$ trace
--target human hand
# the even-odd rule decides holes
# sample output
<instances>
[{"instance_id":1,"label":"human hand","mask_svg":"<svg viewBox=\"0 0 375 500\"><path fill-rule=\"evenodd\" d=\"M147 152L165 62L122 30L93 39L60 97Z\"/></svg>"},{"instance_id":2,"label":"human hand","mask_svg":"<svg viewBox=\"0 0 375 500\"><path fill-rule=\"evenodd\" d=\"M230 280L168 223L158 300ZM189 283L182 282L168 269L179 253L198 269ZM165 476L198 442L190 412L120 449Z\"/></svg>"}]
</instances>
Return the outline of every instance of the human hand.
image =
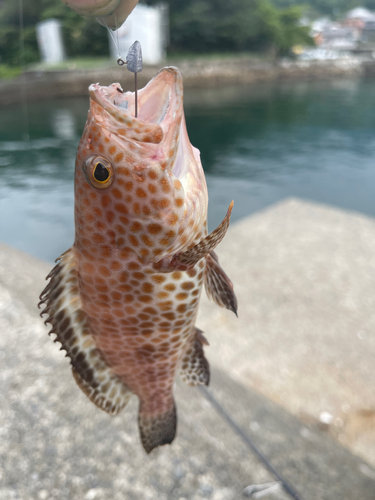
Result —
<instances>
[{"instance_id":1,"label":"human hand","mask_svg":"<svg viewBox=\"0 0 375 500\"><path fill-rule=\"evenodd\" d=\"M132 11L139 0L62 0L66 5L79 14L86 17L96 17L101 24L111 29L115 30L121 26Z\"/></svg>"}]
</instances>

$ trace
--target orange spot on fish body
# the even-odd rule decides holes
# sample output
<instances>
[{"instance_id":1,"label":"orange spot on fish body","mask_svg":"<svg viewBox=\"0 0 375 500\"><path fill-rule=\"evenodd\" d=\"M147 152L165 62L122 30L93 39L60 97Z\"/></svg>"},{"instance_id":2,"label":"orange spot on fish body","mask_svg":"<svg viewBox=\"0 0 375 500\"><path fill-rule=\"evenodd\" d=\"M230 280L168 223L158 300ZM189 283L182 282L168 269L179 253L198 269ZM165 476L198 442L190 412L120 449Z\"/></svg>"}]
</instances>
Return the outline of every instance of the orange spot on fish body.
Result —
<instances>
[{"instance_id":1,"label":"orange spot on fish body","mask_svg":"<svg viewBox=\"0 0 375 500\"><path fill-rule=\"evenodd\" d=\"M107 221L110 223L112 223L115 217L115 214L111 211L107 211L106 214Z\"/></svg>"},{"instance_id":2,"label":"orange spot on fish body","mask_svg":"<svg viewBox=\"0 0 375 500\"><path fill-rule=\"evenodd\" d=\"M149 247L153 246L153 242L147 235L143 234L141 235L141 239L145 245Z\"/></svg>"},{"instance_id":3,"label":"orange spot on fish body","mask_svg":"<svg viewBox=\"0 0 375 500\"><path fill-rule=\"evenodd\" d=\"M138 297L140 301L141 302L145 303L149 303L153 301L152 296L148 295L142 295Z\"/></svg>"},{"instance_id":4,"label":"orange spot on fish body","mask_svg":"<svg viewBox=\"0 0 375 500\"><path fill-rule=\"evenodd\" d=\"M142 188L138 188L136 191L136 196L139 198L146 198L147 194L145 192Z\"/></svg>"},{"instance_id":5,"label":"orange spot on fish body","mask_svg":"<svg viewBox=\"0 0 375 500\"><path fill-rule=\"evenodd\" d=\"M115 203L115 210L120 213L123 214L128 214L128 210L126 206L125 205L121 203L117 203L116 205Z\"/></svg>"},{"instance_id":6,"label":"orange spot on fish body","mask_svg":"<svg viewBox=\"0 0 375 500\"><path fill-rule=\"evenodd\" d=\"M105 238L100 234L97 233L93 235L93 241L96 243L103 243L105 240Z\"/></svg>"},{"instance_id":7,"label":"orange spot on fish body","mask_svg":"<svg viewBox=\"0 0 375 500\"><path fill-rule=\"evenodd\" d=\"M114 262L111 262L110 267L112 270L116 271L120 269L121 269L121 265L120 262L116 261L112 261Z\"/></svg>"},{"instance_id":8,"label":"orange spot on fish body","mask_svg":"<svg viewBox=\"0 0 375 500\"><path fill-rule=\"evenodd\" d=\"M105 258L109 258L110 257L112 252L112 248L109 246L107 245L105 245L101 247L101 256Z\"/></svg>"},{"instance_id":9,"label":"orange spot on fish body","mask_svg":"<svg viewBox=\"0 0 375 500\"><path fill-rule=\"evenodd\" d=\"M120 199L121 199L122 196L120 190L114 187L113 189L112 187L112 193L115 198Z\"/></svg>"},{"instance_id":10,"label":"orange spot on fish body","mask_svg":"<svg viewBox=\"0 0 375 500\"><path fill-rule=\"evenodd\" d=\"M131 235L133 234L129 235L129 240L131 244L132 245L136 247L140 246L139 245L139 242L137 238L133 235Z\"/></svg>"},{"instance_id":11,"label":"orange spot on fish body","mask_svg":"<svg viewBox=\"0 0 375 500\"><path fill-rule=\"evenodd\" d=\"M159 284L163 283L166 279L167 278L163 275L161 275L155 274L157 275L153 275L151 278L155 283Z\"/></svg>"},{"instance_id":12,"label":"orange spot on fish body","mask_svg":"<svg viewBox=\"0 0 375 500\"><path fill-rule=\"evenodd\" d=\"M111 200L109 196L110 195L104 194L101 198L101 202L103 207L105 208L110 204Z\"/></svg>"},{"instance_id":13,"label":"orange spot on fish body","mask_svg":"<svg viewBox=\"0 0 375 500\"><path fill-rule=\"evenodd\" d=\"M141 212L139 203L135 202L137 203L134 203L133 208L134 212L136 215L140 215Z\"/></svg>"},{"instance_id":14,"label":"orange spot on fish body","mask_svg":"<svg viewBox=\"0 0 375 500\"><path fill-rule=\"evenodd\" d=\"M129 176L131 174L130 170L126 167L117 167L116 172L119 175Z\"/></svg>"},{"instance_id":15,"label":"orange spot on fish body","mask_svg":"<svg viewBox=\"0 0 375 500\"><path fill-rule=\"evenodd\" d=\"M84 263L82 266L83 271L87 273L91 274L95 271L95 267L90 263Z\"/></svg>"},{"instance_id":16,"label":"orange spot on fish body","mask_svg":"<svg viewBox=\"0 0 375 500\"><path fill-rule=\"evenodd\" d=\"M169 193L170 191L170 187L169 183L167 179L162 179L161 182L162 187L162 191L165 193Z\"/></svg>"},{"instance_id":17,"label":"orange spot on fish body","mask_svg":"<svg viewBox=\"0 0 375 500\"><path fill-rule=\"evenodd\" d=\"M149 250L145 249L141 249L140 253L142 258L144 258L148 256L149 254Z\"/></svg>"}]
</instances>

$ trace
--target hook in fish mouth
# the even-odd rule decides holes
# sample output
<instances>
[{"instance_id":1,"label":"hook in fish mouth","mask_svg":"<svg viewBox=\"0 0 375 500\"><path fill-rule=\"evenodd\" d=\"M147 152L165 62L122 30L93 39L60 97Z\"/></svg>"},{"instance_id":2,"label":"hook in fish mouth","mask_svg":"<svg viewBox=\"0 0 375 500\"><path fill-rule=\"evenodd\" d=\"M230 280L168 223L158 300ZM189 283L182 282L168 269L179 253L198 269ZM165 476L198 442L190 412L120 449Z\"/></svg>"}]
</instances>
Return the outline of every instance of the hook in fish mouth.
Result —
<instances>
[{"instance_id":1,"label":"hook in fish mouth","mask_svg":"<svg viewBox=\"0 0 375 500\"><path fill-rule=\"evenodd\" d=\"M138 91L138 116L135 118L135 94L131 92L124 92L120 84L115 83L107 87L94 84L89 87L91 100L90 107L90 116L99 126L114 134L120 142L125 141L123 147L128 149L127 141L131 141L134 145L147 147L142 153L143 157L148 159L146 163L157 161L181 180L199 160L194 154L187 135L183 109L183 86L181 72L175 67L166 67L159 71L155 77L142 89Z\"/></svg>"},{"instance_id":2,"label":"hook in fish mouth","mask_svg":"<svg viewBox=\"0 0 375 500\"><path fill-rule=\"evenodd\" d=\"M98 84L94 84L89 87L91 99L108 112L115 121L136 127L136 122L151 125L159 125L165 133L170 124L182 116L182 98L183 94L182 77L178 69L173 67L165 67L143 88L138 91L138 115L136 119L135 114L135 94L132 92L124 92L120 84L113 84L108 87L103 87Z\"/></svg>"}]
</instances>

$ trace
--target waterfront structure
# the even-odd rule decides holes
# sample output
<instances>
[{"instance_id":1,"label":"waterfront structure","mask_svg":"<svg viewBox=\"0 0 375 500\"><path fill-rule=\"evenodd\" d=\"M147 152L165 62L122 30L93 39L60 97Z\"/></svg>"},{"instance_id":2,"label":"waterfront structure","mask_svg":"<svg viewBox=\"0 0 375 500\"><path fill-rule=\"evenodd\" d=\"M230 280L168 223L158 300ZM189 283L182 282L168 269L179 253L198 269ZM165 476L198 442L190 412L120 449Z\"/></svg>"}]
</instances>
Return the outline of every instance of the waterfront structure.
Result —
<instances>
[{"instance_id":1,"label":"waterfront structure","mask_svg":"<svg viewBox=\"0 0 375 500\"><path fill-rule=\"evenodd\" d=\"M51 64L59 63L65 59L65 52L62 34L62 30L61 21L54 19L48 19L37 24L36 29L37 41L42 61Z\"/></svg>"}]
</instances>

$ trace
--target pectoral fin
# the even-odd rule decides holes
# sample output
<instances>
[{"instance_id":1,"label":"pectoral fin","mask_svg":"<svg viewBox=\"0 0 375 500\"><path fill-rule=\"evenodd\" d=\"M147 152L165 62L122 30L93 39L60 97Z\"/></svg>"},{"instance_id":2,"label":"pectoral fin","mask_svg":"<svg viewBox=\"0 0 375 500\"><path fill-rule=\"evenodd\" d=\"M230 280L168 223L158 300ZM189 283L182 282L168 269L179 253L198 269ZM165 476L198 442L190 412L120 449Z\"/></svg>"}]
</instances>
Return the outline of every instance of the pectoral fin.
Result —
<instances>
[{"instance_id":1,"label":"pectoral fin","mask_svg":"<svg viewBox=\"0 0 375 500\"><path fill-rule=\"evenodd\" d=\"M132 394L127 387L121 380L107 365L100 351L97 347L89 326L87 318L83 309L79 293L77 265L74 249L70 249L61 256L58 263L47 277L51 280L40 296L39 307L45 303L46 307L42 312L41 317L44 313L49 315L45 323L49 323L53 326L50 332L57 335L55 341L60 342L70 358L72 366L73 375L78 385L94 404L112 415L117 414L128 402Z\"/></svg>"},{"instance_id":2,"label":"pectoral fin","mask_svg":"<svg viewBox=\"0 0 375 500\"><path fill-rule=\"evenodd\" d=\"M219 264L217 255L212 251L206 258L206 266L204 278L204 282L207 296L220 306L232 311L237 315L237 300L233 288L233 284Z\"/></svg>"},{"instance_id":3,"label":"pectoral fin","mask_svg":"<svg viewBox=\"0 0 375 500\"><path fill-rule=\"evenodd\" d=\"M182 360L180 372L182 380L191 386L202 385L209 385L210 373L209 364L204 355L203 348L203 344L209 344L200 330L196 328L196 334L192 343L187 350Z\"/></svg>"},{"instance_id":4,"label":"pectoral fin","mask_svg":"<svg viewBox=\"0 0 375 500\"><path fill-rule=\"evenodd\" d=\"M164 259L159 263L159 269L162 271L167 271L179 270L184 271L193 267L204 257L216 248L217 245L221 242L225 235L229 226L231 213L234 203L233 200L229 206L227 213L223 220L216 229L197 244L183 253L179 253L173 256L173 257L169 262Z\"/></svg>"}]
</instances>

